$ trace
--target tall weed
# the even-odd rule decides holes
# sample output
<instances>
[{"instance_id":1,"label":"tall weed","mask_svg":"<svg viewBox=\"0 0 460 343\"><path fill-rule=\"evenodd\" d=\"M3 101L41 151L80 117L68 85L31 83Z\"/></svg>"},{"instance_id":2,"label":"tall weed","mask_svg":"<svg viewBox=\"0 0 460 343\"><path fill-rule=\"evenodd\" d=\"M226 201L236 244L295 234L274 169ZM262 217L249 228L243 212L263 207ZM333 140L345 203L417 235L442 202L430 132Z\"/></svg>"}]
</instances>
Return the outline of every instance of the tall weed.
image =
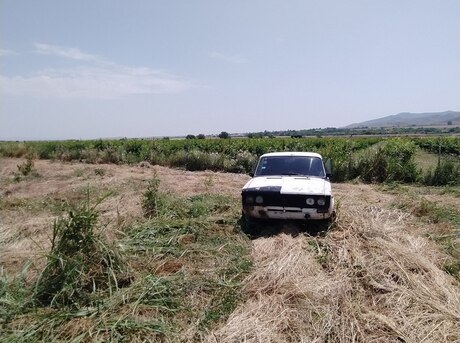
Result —
<instances>
[{"instance_id":1,"label":"tall weed","mask_svg":"<svg viewBox=\"0 0 460 343\"><path fill-rule=\"evenodd\" d=\"M55 220L53 227L51 246L46 265L36 283L34 293L34 300L42 305L56 307L78 307L91 305L95 294L108 291L112 291L118 288L116 274L122 270L122 264L120 256L116 248L105 241L101 232L97 230L98 214L94 206L90 206L89 195L87 201L82 205L68 212L67 216Z\"/></svg>"},{"instance_id":2,"label":"tall weed","mask_svg":"<svg viewBox=\"0 0 460 343\"><path fill-rule=\"evenodd\" d=\"M441 161L434 170L429 170L424 178L424 184L434 186L449 185L451 186L460 185L460 161L454 161L450 159L446 159Z\"/></svg>"},{"instance_id":3,"label":"tall weed","mask_svg":"<svg viewBox=\"0 0 460 343\"><path fill-rule=\"evenodd\" d=\"M374 182L378 183L395 181L406 182L415 182L419 177L419 172L413 158L416 148L415 144L409 141L404 141L399 139L390 140L375 151L370 150L359 158L351 167L352 171L348 174L354 178L357 177L366 182Z\"/></svg>"},{"instance_id":4,"label":"tall weed","mask_svg":"<svg viewBox=\"0 0 460 343\"><path fill-rule=\"evenodd\" d=\"M160 199L159 190L160 180L155 172L154 176L148 183L147 189L143 194L142 200L141 200L143 212L145 217L150 218L157 216Z\"/></svg>"}]
</instances>

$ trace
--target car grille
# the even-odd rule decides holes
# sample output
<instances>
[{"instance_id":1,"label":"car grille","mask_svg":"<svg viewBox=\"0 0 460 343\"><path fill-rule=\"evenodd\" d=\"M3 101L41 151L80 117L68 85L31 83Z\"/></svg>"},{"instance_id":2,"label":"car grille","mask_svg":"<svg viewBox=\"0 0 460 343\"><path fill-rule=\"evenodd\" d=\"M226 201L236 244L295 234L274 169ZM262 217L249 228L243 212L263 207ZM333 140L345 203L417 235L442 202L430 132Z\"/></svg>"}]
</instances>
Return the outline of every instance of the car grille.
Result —
<instances>
[{"instance_id":1,"label":"car grille","mask_svg":"<svg viewBox=\"0 0 460 343\"><path fill-rule=\"evenodd\" d=\"M287 207L310 208L314 208L325 209L329 208L330 202L330 196L307 195L289 194L281 194L277 192L247 192L243 192L242 197L243 205L250 205L246 202L246 198L250 195L254 199L259 195L263 197L263 204L257 204L255 203L251 205L264 206L276 206ZM324 206L317 205L318 198L325 198L326 202ZM308 205L306 202L307 198L313 198L316 202L312 205Z\"/></svg>"}]
</instances>

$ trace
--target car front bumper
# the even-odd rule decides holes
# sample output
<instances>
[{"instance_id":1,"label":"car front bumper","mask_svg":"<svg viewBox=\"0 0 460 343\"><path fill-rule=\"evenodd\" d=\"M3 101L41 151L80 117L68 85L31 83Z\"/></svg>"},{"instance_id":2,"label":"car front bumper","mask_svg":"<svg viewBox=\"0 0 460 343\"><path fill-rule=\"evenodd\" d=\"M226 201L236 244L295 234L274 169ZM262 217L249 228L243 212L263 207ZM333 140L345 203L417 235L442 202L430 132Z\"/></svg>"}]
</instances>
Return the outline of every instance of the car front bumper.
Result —
<instances>
[{"instance_id":1,"label":"car front bumper","mask_svg":"<svg viewBox=\"0 0 460 343\"><path fill-rule=\"evenodd\" d=\"M328 219L332 217L333 210L333 206L330 207L327 212L320 212L315 208L283 207L271 206L243 206L243 212L245 216L250 218L269 219L303 220L323 220Z\"/></svg>"}]
</instances>

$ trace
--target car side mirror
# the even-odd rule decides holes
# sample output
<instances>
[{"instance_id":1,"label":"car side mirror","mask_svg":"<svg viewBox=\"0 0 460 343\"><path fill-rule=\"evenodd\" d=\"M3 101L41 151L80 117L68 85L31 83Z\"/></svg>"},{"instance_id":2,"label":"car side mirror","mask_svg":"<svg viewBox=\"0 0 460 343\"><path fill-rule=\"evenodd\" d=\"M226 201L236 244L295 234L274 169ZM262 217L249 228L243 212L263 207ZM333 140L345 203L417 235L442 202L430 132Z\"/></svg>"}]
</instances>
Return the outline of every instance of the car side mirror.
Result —
<instances>
[{"instance_id":1,"label":"car side mirror","mask_svg":"<svg viewBox=\"0 0 460 343\"><path fill-rule=\"evenodd\" d=\"M254 173L252 172L250 172L249 175L250 177L254 177Z\"/></svg>"}]
</instances>

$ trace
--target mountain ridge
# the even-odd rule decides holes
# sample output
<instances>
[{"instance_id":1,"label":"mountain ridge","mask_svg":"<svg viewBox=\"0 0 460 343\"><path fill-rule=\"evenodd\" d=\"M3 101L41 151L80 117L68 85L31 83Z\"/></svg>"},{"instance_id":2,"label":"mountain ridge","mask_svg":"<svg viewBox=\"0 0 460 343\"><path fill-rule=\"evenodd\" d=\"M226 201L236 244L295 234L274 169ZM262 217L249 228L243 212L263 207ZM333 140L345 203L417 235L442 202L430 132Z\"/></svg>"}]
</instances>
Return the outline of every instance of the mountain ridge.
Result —
<instances>
[{"instance_id":1,"label":"mountain ridge","mask_svg":"<svg viewBox=\"0 0 460 343\"><path fill-rule=\"evenodd\" d=\"M460 126L460 111L448 111L438 112L430 112L418 113L404 112L379 118L352 124L344 127L347 128L358 128L367 127L371 128L380 127L399 127L422 126L428 126L453 125Z\"/></svg>"}]
</instances>

